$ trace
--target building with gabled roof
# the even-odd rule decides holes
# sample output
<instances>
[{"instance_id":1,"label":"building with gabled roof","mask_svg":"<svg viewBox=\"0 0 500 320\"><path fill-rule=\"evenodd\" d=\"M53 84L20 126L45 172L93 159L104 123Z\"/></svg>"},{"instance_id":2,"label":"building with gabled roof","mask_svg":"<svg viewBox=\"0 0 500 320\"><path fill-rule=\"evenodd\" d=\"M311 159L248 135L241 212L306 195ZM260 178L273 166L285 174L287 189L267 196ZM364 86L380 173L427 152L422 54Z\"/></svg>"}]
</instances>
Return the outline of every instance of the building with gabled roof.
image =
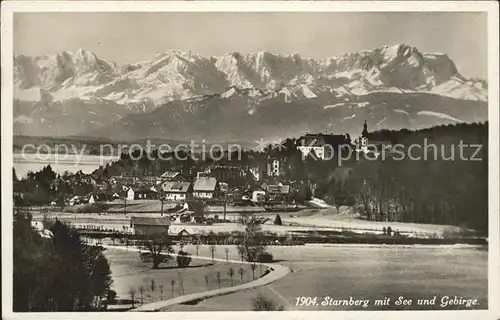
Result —
<instances>
[{"instance_id":1,"label":"building with gabled roof","mask_svg":"<svg viewBox=\"0 0 500 320\"><path fill-rule=\"evenodd\" d=\"M140 235L167 235L169 227L171 224L170 217L144 217L132 216L130 222L130 227L133 231L133 234Z\"/></svg>"},{"instance_id":2,"label":"building with gabled roof","mask_svg":"<svg viewBox=\"0 0 500 320\"><path fill-rule=\"evenodd\" d=\"M195 182L193 188L193 197L197 198L206 199L211 199L215 197L219 189L217 180L215 178L211 177L199 177Z\"/></svg>"},{"instance_id":3,"label":"building with gabled roof","mask_svg":"<svg viewBox=\"0 0 500 320\"><path fill-rule=\"evenodd\" d=\"M142 200L150 199L154 199L157 197L157 193L150 188L142 187L132 187L127 190L127 200L135 200L144 199Z\"/></svg>"},{"instance_id":4,"label":"building with gabled roof","mask_svg":"<svg viewBox=\"0 0 500 320\"><path fill-rule=\"evenodd\" d=\"M325 160L331 160L335 155L339 153L341 148L345 146L351 146L351 140L349 134L342 134L338 135L332 134L313 134L307 133L307 134L297 139L296 144L297 149L302 152L303 156L312 155L314 159Z\"/></svg>"},{"instance_id":5,"label":"building with gabled roof","mask_svg":"<svg viewBox=\"0 0 500 320\"><path fill-rule=\"evenodd\" d=\"M164 198L167 200L186 200L192 192L191 183L189 182L166 181L162 185L162 189L164 193Z\"/></svg>"},{"instance_id":6,"label":"building with gabled roof","mask_svg":"<svg viewBox=\"0 0 500 320\"><path fill-rule=\"evenodd\" d=\"M107 201L107 197L105 193L92 193L89 195L89 199L88 202L91 203L103 203Z\"/></svg>"}]
</instances>

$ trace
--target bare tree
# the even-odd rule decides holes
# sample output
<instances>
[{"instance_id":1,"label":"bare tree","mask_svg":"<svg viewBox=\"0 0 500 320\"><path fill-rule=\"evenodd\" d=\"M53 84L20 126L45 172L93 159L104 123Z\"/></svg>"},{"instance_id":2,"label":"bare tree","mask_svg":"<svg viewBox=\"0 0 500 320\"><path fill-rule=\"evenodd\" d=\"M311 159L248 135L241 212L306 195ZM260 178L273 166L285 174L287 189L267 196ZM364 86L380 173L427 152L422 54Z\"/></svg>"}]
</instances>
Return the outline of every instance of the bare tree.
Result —
<instances>
[{"instance_id":1,"label":"bare tree","mask_svg":"<svg viewBox=\"0 0 500 320\"><path fill-rule=\"evenodd\" d=\"M258 256L265 251L265 247L263 244L262 223L266 222L266 219L257 218L251 215L242 215L240 221L245 228L244 235L242 241L240 245L238 245L238 250L241 256L250 262L257 261Z\"/></svg>"},{"instance_id":2,"label":"bare tree","mask_svg":"<svg viewBox=\"0 0 500 320\"><path fill-rule=\"evenodd\" d=\"M136 289L134 287L130 287L128 291L129 294L131 298L132 304L132 308L136 307L135 306L135 299Z\"/></svg>"},{"instance_id":3,"label":"bare tree","mask_svg":"<svg viewBox=\"0 0 500 320\"><path fill-rule=\"evenodd\" d=\"M234 270L231 266L228 271L228 275L230 276L230 280L231 286L233 286L233 282Z\"/></svg>"},{"instance_id":4,"label":"bare tree","mask_svg":"<svg viewBox=\"0 0 500 320\"><path fill-rule=\"evenodd\" d=\"M228 263L228 260L229 248L227 247L224 248L226 257L226 263Z\"/></svg>"},{"instance_id":5,"label":"bare tree","mask_svg":"<svg viewBox=\"0 0 500 320\"><path fill-rule=\"evenodd\" d=\"M163 300L164 287L161 283L159 286L160 292L160 300Z\"/></svg>"},{"instance_id":6,"label":"bare tree","mask_svg":"<svg viewBox=\"0 0 500 320\"><path fill-rule=\"evenodd\" d=\"M178 272L179 283L180 291L181 289L181 294L184 295L184 286L183 277L181 272Z\"/></svg>"},{"instance_id":7,"label":"bare tree","mask_svg":"<svg viewBox=\"0 0 500 320\"><path fill-rule=\"evenodd\" d=\"M153 235L143 242L142 249L147 250L147 252L141 252L140 255L141 261L146 262L153 262L153 269L157 269L160 263L166 262L172 258L170 254L174 253L171 240L165 235Z\"/></svg>"},{"instance_id":8,"label":"bare tree","mask_svg":"<svg viewBox=\"0 0 500 320\"><path fill-rule=\"evenodd\" d=\"M144 290L145 290L143 286L142 285L139 289L141 296L141 305L143 305L143 300Z\"/></svg>"},{"instance_id":9,"label":"bare tree","mask_svg":"<svg viewBox=\"0 0 500 320\"><path fill-rule=\"evenodd\" d=\"M209 287L209 282L208 275L205 275L205 278L206 286Z\"/></svg>"},{"instance_id":10,"label":"bare tree","mask_svg":"<svg viewBox=\"0 0 500 320\"><path fill-rule=\"evenodd\" d=\"M156 288L156 284L154 279L151 279L150 288L152 292L152 301L154 301L154 293Z\"/></svg>"},{"instance_id":11,"label":"bare tree","mask_svg":"<svg viewBox=\"0 0 500 320\"><path fill-rule=\"evenodd\" d=\"M215 258L214 257L215 252L216 250L216 246L215 244L211 244L209 248L211 253L212 260L213 262Z\"/></svg>"},{"instance_id":12,"label":"bare tree","mask_svg":"<svg viewBox=\"0 0 500 320\"><path fill-rule=\"evenodd\" d=\"M171 281L171 296L173 299L174 295L174 287L176 282L173 278Z\"/></svg>"},{"instance_id":13,"label":"bare tree","mask_svg":"<svg viewBox=\"0 0 500 320\"><path fill-rule=\"evenodd\" d=\"M253 280L255 280L255 270L257 267L256 263L254 261L251 265L252 275Z\"/></svg>"},{"instance_id":14,"label":"bare tree","mask_svg":"<svg viewBox=\"0 0 500 320\"><path fill-rule=\"evenodd\" d=\"M238 273L240 276L240 280L242 284L243 282L243 277L245 272L243 268L244 267L240 267L239 269L238 267Z\"/></svg>"},{"instance_id":15,"label":"bare tree","mask_svg":"<svg viewBox=\"0 0 500 320\"><path fill-rule=\"evenodd\" d=\"M219 288L221 287L221 282L220 273L221 272L217 271L217 277Z\"/></svg>"}]
</instances>

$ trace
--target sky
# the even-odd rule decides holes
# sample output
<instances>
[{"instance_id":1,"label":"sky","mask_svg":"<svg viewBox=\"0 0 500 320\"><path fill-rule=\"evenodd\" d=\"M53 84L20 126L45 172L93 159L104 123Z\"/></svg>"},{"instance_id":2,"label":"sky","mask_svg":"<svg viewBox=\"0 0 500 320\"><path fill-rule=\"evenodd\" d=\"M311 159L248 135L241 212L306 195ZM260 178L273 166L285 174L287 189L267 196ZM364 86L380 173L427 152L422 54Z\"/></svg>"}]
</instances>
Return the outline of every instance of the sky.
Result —
<instances>
[{"instance_id":1,"label":"sky","mask_svg":"<svg viewBox=\"0 0 500 320\"><path fill-rule=\"evenodd\" d=\"M338 12L319 13L311 12L246 13L190 12L177 13L137 12L89 12L85 13L14 13L14 50L22 54L33 56L76 50L82 48L92 51L102 59L120 64L131 63L151 59L157 54L172 49L176 49L206 56L219 56L229 52L247 53L265 51L278 54L299 53L302 57L321 58L336 56L341 54L401 43L415 46L422 52L446 52L455 62L460 73L467 77L479 77L487 80L487 13L429 12L354 13Z\"/></svg>"}]
</instances>

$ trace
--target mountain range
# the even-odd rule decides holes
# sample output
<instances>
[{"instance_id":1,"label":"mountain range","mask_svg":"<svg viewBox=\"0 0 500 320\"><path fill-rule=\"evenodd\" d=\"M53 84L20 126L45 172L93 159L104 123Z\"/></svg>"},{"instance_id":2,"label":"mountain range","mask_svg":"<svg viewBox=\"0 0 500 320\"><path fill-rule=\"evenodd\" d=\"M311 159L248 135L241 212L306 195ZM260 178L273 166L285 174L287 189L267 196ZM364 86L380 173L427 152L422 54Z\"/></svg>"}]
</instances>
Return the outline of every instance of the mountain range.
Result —
<instances>
[{"instance_id":1,"label":"mountain range","mask_svg":"<svg viewBox=\"0 0 500 320\"><path fill-rule=\"evenodd\" d=\"M66 52L40 57L29 57L14 52L14 133L18 135L53 136L80 135L121 139L165 138L178 140L203 139L214 141L272 139L303 134L306 129L310 131L359 134L363 121L367 120L371 130L408 128L415 129L441 124L487 120L487 82L479 79L468 79L461 75L452 59L444 53L423 53L413 46L400 44L346 54L326 59L303 58L298 54L281 55L264 52L245 54L233 52L217 57L209 57L173 50L159 54L149 61L123 65L105 61L89 51L80 49L72 53Z\"/></svg>"}]
</instances>

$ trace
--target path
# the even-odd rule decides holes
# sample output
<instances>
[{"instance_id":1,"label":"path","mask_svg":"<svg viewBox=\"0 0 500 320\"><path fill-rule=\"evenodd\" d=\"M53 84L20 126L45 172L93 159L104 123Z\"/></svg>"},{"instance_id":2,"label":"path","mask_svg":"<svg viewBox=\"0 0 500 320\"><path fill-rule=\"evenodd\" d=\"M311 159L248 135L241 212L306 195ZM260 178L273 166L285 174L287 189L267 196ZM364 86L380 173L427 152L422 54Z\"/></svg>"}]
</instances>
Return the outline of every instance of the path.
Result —
<instances>
[{"instance_id":1,"label":"path","mask_svg":"<svg viewBox=\"0 0 500 320\"><path fill-rule=\"evenodd\" d=\"M172 306L184 303L203 300L212 297L224 295L248 289L252 289L269 284L289 274L292 271L287 267L279 264L263 263L258 263L270 268L271 272L260 278L240 285L201 292L176 297L171 299L154 302L155 303L145 304L129 311L159 311L167 309ZM225 262L240 264L252 264L246 261L229 260L218 258L213 259L210 257L197 256L192 259L196 259ZM141 248L101 245L105 248L141 252ZM177 254L168 254L172 256L177 256Z\"/></svg>"}]
</instances>

